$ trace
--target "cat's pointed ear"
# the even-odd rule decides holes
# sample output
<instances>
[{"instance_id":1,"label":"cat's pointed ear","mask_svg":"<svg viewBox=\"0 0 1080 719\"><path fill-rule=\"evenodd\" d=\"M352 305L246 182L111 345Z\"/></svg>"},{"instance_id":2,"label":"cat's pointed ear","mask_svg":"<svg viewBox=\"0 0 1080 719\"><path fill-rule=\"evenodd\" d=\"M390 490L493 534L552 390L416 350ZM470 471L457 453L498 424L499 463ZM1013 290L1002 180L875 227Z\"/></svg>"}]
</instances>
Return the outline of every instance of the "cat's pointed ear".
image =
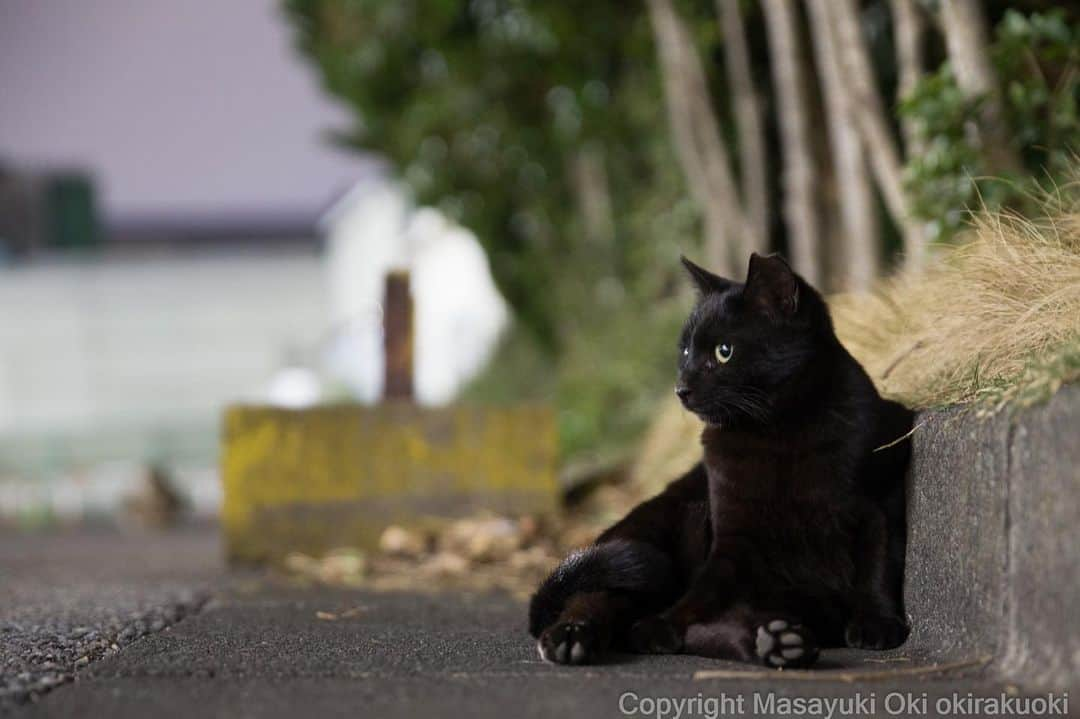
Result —
<instances>
[{"instance_id":1,"label":"cat's pointed ear","mask_svg":"<svg viewBox=\"0 0 1080 719\"><path fill-rule=\"evenodd\" d=\"M765 256L753 253L750 259L744 294L749 301L773 317L789 317L797 313L799 302L799 285L797 277L786 261L776 254Z\"/></svg>"},{"instance_id":2,"label":"cat's pointed ear","mask_svg":"<svg viewBox=\"0 0 1080 719\"><path fill-rule=\"evenodd\" d=\"M680 256L681 262L686 269L698 290L703 295L714 293L723 292L731 286L732 282L729 280L712 273L696 264L684 256Z\"/></svg>"}]
</instances>

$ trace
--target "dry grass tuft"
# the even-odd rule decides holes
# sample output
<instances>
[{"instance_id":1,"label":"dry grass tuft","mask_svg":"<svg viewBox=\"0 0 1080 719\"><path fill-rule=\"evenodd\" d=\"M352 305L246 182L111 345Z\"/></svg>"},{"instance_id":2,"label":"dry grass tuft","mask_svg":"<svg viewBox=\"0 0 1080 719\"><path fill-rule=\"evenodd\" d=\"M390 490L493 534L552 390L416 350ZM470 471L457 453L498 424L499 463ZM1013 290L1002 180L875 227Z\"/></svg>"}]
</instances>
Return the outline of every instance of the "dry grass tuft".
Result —
<instances>
[{"instance_id":1,"label":"dry grass tuft","mask_svg":"<svg viewBox=\"0 0 1080 719\"><path fill-rule=\"evenodd\" d=\"M672 393L660 405L640 444L638 453L631 466L629 474L633 486L644 498L650 496L669 482L687 471L701 460L702 452L700 437L703 426L702 422L683 408Z\"/></svg>"},{"instance_id":2,"label":"dry grass tuft","mask_svg":"<svg viewBox=\"0 0 1080 719\"><path fill-rule=\"evenodd\" d=\"M1051 395L1061 383L1080 378L1080 183L1075 183L1041 199L1044 216L1033 221L1005 213L978 212L963 243L940 252L931 268L921 276L903 275L884 282L874 294L837 296L830 301L837 332L846 346L866 368L883 393L918 409L973 401L999 408L1011 400L1025 405Z\"/></svg>"}]
</instances>

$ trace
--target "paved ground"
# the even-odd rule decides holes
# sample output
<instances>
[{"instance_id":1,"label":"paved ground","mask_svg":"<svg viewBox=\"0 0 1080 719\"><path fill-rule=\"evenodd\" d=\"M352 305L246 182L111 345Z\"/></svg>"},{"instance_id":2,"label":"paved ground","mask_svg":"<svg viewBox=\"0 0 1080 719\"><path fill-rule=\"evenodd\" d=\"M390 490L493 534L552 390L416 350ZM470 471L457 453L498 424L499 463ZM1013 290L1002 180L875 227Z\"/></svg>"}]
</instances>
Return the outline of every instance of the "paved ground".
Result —
<instances>
[{"instance_id":1,"label":"paved ground","mask_svg":"<svg viewBox=\"0 0 1080 719\"><path fill-rule=\"evenodd\" d=\"M182 532L146 541L146 537L101 531L84 531L46 536L35 534L0 534L0 710L71 680L90 663L113 654L143 636L160 631L198 610L210 595L210 589L220 587L223 574L214 564L216 534L205 529Z\"/></svg>"},{"instance_id":2,"label":"paved ground","mask_svg":"<svg viewBox=\"0 0 1080 719\"><path fill-rule=\"evenodd\" d=\"M928 672L919 658L900 653L826 653L820 672L758 675L739 666L690 657L624 657L603 667L561 668L541 663L524 628L524 607L509 599L491 596L374 594L357 591L293 588L222 570L214 534L204 531L152 537L102 535L0 539L0 624L21 641L4 648L3 683L12 681L11 666L37 677L40 661L26 658L36 636L48 647L77 624L108 640L108 648L75 667L69 651L56 659L62 680L36 698L8 696L7 710L19 717L105 716L110 717L275 716L460 717L620 716L620 705L634 716L658 716L652 698L690 698L700 703L684 707L681 716L802 716L804 711L786 711L784 701L797 697L864 698L856 716L890 716L889 692L911 693L916 702L927 699L899 716L936 716L935 699L955 691L989 697L1016 690L979 677L970 666L945 675ZM148 613L162 623L144 622L144 631L113 642L130 624L129 617ZM733 671L725 677L695 678L696 671Z\"/></svg>"}]
</instances>

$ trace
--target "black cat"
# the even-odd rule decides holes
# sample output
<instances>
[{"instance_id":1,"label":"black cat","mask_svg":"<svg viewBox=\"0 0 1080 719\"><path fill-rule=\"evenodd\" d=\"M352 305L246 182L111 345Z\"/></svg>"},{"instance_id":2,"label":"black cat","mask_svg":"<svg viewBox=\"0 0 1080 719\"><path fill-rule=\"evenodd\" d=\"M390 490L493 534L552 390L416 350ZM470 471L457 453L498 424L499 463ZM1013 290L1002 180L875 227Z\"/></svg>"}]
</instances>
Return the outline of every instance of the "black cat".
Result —
<instances>
[{"instance_id":1,"label":"black cat","mask_svg":"<svg viewBox=\"0 0 1080 719\"><path fill-rule=\"evenodd\" d=\"M909 633L902 605L902 578L906 535L904 489L913 414L901 405L881 399L865 372L837 340L824 299L778 256L751 256L746 284L723 279L683 259L701 295L684 328L676 393L685 407L705 420L703 461L602 534L592 546L568 557L538 589L530 605L530 629L545 660L565 664L592 663L610 648L647 653L683 653L761 663L771 667L807 667L816 660L819 647L840 646L880 649L900 645Z\"/></svg>"}]
</instances>

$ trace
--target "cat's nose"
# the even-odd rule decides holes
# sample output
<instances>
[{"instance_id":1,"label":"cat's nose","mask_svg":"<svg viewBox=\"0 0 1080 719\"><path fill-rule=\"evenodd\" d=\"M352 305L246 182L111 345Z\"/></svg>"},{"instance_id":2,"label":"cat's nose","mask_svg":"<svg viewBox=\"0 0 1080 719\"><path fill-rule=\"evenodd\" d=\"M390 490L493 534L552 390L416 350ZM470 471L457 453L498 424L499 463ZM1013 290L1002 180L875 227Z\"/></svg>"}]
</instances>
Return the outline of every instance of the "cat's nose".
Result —
<instances>
[{"instance_id":1,"label":"cat's nose","mask_svg":"<svg viewBox=\"0 0 1080 719\"><path fill-rule=\"evenodd\" d=\"M681 401L685 402L689 397L691 393L690 388L684 385L676 385L675 389L675 393L679 399Z\"/></svg>"}]
</instances>

